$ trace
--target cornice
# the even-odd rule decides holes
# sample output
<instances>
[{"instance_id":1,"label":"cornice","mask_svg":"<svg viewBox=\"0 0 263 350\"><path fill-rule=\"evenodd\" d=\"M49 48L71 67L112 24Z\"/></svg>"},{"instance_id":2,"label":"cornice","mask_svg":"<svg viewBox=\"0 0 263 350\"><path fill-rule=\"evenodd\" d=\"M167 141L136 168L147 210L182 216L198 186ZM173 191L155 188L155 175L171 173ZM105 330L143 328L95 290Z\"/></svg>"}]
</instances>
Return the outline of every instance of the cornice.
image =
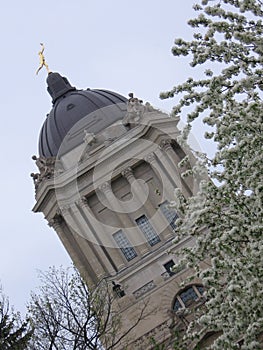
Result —
<instances>
[{"instance_id":1,"label":"cornice","mask_svg":"<svg viewBox=\"0 0 263 350\"><path fill-rule=\"evenodd\" d=\"M118 157L126 151L130 153L130 149L134 147L134 143L139 142L140 139L147 139L151 141L153 146L143 152L139 149L132 154L132 158L140 158L145 156L150 152L154 152L154 144L158 148L158 144L163 140L166 134L168 139L170 137L175 137L180 133L176 126L180 118L172 118L161 112L149 112L144 115L140 124L131 129L112 142L107 148L104 147L84 161L77 164L77 169L73 168L63 171L63 173L55 175L54 178L43 181L36 192L36 203L33 208L34 213L35 212L41 211L47 197L51 195L52 191L62 189L76 182L76 174L78 178L93 170L94 166L101 166L104 162L109 162L114 156L118 155ZM129 166L133 166L137 161L133 159L130 159L122 166L112 172L111 177L112 178L116 177L119 173ZM105 181L105 174L102 174L101 178L98 177L96 185L92 182L85 187L88 192L92 192Z\"/></svg>"}]
</instances>

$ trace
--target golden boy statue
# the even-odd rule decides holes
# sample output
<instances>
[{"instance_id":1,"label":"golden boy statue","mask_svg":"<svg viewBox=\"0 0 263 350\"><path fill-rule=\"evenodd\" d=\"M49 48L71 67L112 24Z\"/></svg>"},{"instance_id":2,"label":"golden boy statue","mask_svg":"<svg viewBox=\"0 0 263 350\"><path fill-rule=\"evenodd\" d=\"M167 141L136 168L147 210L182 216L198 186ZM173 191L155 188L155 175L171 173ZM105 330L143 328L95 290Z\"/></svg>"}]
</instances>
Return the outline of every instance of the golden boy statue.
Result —
<instances>
[{"instance_id":1,"label":"golden boy statue","mask_svg":"<svg viewBox=\"0 0 263 350\"><path fill-rule=\"evenodd\" d=\"M45 60L44 54L43 54L45 47L44 49L44 44L42 43L39 44L42 46L41 52L40 50L38 54L39 55L40 63L40 65L36 72L37 75L38 73L43 67L44 65L46 68L48 73L50 73L49 67L48 66Z\"/></svg>"}]
</instances>

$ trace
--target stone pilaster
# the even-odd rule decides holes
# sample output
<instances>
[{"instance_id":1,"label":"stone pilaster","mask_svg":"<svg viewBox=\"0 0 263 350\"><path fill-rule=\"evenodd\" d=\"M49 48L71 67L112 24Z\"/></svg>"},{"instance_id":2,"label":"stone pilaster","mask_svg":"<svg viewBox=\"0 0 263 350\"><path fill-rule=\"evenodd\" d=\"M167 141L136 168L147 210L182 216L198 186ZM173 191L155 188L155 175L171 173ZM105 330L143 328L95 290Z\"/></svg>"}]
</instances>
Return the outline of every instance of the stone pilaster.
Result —
<instances>
[{"instance_id":1,"label":"stone pilaster","mask_svg":"<svg viewBox=\"0 0 263 350\"><path fill-rule=\"evenodd\" d=\"M171 141L169 140L162 140L160 146L162 150L166 153L170 160L176 172L176 173L181 174L183 170L178 167L178 163L182 160L174 150L172 146L171 145ZM190 196L192 195L193 179L190 177L182 178L180 175L180 178L182 182L186 188L187 191ZM190 165L192 166L194 161L193 157L194 156L190 155L191 162Z\"/></svg>"},{"instance_id":2,"label":"stone pilaster","mask_svg":"<svg viewBox=\"0 0 263 350\"><path fill-rule=\"evenodd\" d=\"M98 243L91 230L87 222L87 218L83 216L81 211L79 205L83 203L81 199L76 202L72 203L70 212L73 221L74 221L78 231L77 232L76 239L80 242L80 246L87 258L90 262L93 267L96 274L99 280L109 274L109 272L106 268L104 264L105 259L103 255L99 254L98 250L99 248Z\"/></svg>"},{"instance_id":3,"label":"stone pilaster","mask_svg":"<svg viewBox=\"0 0 263 350\"><path fill-rule=\"evenodd\" d=\"M160 161L162 164L164 168L165 168L172 178L176 186L176 187L181 188L182 186L182 181L179 170L175 165L175 162L170 160L167 153L167 150L170 149L171 145L170 144L170 140L162 140L159 147L161 152L158 154L159 156Z\"/></svg>"},{"instance_id":4,"label":"stone pilaster","mask_svg":"<svg viewBox=\"0 0 263 350\"><path fill-rule=\"evenodd\" d=\"M80 248L78 243L76 239L72 233L62 215L62 211L60 208L57 215L48 222L49 226L53 228L56 232L68 253L76 266L78 266L79 271L85 276L85 279L89 285L96 285L98 281L97 277L91 267L85 256ZM65 214L66 209L64 206L63 211Z\"/></svg>"},{"instance_id":5,"label":"stone pilaster","mask_svg":"<svg viewBox=\"0 0 263 350\"><path fill-rule=\"evenodd\" d=\"M151 167L151 168L159 179L163 187L163 191L165 199L172 200L173 198L173 193L176 186L175 184L167 173L165 169L162 169L161 165L158 163L154 154L155 153L149 153L145 158L144 156L145 161L149 163Z\"/></svg>"},{"instance_id":6,"label":"stone pilaster","mask_svg":"<svg viewBox=\"0 0 263 350\"><path fill-rule=\"evenodd\" d=\"M155 154L153 153L149 153L144 159L150 164L151 168L155 173L156 175L160 180L162 184L163 188L163 194L164 200L172 200L174 199L173 194L175 189L175 185L167 173L165 169L163 169L157 160ZM170 239L173 235L173 234L170 230L169 224L167 222L159 212L158 212L157 216L161 232L165 228L169 228L169 230L164 231L164 238L165 240Z\"/></svg>"},{"instance_id":7,"label":"stone pilaster","mask_svg":"<svg viewBox=\"0 0 263 350\"><path fill-rule=\"evenodd\" d=\"M99 188L99 189L103 194L104 195L108 205L108 208L113 212L117 219L120 225L120 227L126 227L126 223L121 220L120 212L119 214L118 212L119 208L117 204L116 198L112 192L111 187L109 182L104 182ZM115 249L113 255L111 256L117 267L119 271L120 270L125 267L124 258L121 254L120 249Z\"/></svg>"},{"instance_id":8,"label":"stone pilaster","mask_svg":"<svg viewBox=\"0 0 263 350\"><path fill-rule=\"evenodd\" d=\"M57 215L53 218L50 221L49 219L48 225L53 228L56 232L61 230L62 233L61 223L62 224L64 220L62 216L61 214L60 216L60 210Z\"/></svg>"},{"instance_id":9,"label":"stone pilaster","mask_svg":"<svg viewBox=\"0 0 263 350\"><path fill-rule=\"evenodd\" d=\"M160 157L162 162L166 166L169 171L169 173L173 175L177 186L181 189L183 194L187 197L191 195L191 191L189 187L189 179L183 179L181 176L181 169L179 169L178 164L179 163L181 159L179 157L174 151L171 145L171 140L167 139L165 139L161 141L160 145L160 149L162 153L163 157Z\"/></svg>"},{"instance_id":10,"label":"stone pilaster","mask_svg":"<svg viewBox=\"0 0 263 350\"><path fill-rule=\"evenodd\" d=\"M89 207L87 198L83 196L77 203L77 205L85 218L86 223L89 228L90 232L94 233L93 234L93 240L92 242L96 244L92 246L92 249L96 250L99 257L100 257L101 261L105 267L106 270L112 275L116 273L117 269L117 268L113 261L107 248L103 243L101 239L97 233L102 231L98 231L93 228L94 224L91 219L91 217L92 219L94 214L92 212L91 208Z\"/></svg>"}]
</instances>

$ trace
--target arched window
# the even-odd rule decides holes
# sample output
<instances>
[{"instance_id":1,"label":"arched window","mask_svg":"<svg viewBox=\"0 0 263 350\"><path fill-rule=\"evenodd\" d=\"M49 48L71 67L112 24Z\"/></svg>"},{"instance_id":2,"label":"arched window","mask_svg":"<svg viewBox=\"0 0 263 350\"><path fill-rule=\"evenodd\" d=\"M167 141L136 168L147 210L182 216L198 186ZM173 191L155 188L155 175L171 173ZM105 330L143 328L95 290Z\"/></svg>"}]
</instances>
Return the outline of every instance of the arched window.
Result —
<instances>
[{"instance_id":1,"label":"arched window","mask_svg":"<svg viewBox=\"0 0 263 350\"><path fill-rule=\"evenodd\" d=\"M169 203L166 199L166 201L160 204L159 206L161 210L162 213L165 217L169 223L172 229L175 230L176 228L175 220L176 221L178 217L178 216L175 210L174 209L169 207Z\"/></svg>"},{"instance_id":2,"label":"arched window","mask_svg":"<svg viewBox=\"0 0 263 350\"><path fill-rule=\"evenodd\" d=\"M173 303L173 311L178 311L179 309L186 308L190 306L201 298L204 292L204 287L200 285L192 285L179 292L176 296Z\"/></svg>"}]
</instances>

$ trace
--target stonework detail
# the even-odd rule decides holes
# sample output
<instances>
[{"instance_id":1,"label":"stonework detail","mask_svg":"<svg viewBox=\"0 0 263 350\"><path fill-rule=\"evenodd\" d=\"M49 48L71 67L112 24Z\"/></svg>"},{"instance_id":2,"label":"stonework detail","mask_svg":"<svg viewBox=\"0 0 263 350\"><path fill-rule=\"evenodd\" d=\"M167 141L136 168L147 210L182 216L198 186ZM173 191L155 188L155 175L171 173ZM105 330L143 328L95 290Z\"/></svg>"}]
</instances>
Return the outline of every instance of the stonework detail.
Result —
<instances>
[{"instance_id":1,"label":"stonework detail","mask_svg":"<svg viewBox=\"0 0 263 350\"><path fill-rule=\"evenodd\" d=\"M163 139L160 143L160 148L164 150L166 150L171 147L171 140L169 139Z\"/></svg>"},{"instance_id":2,"label":"stonework detail","mask_svg":"<svg viewBox=\"0 0 263 350\"><path fill-rule=\"evenodd\" d=\"M130 97L127 103L127 113L123 119L123 125L132 127L138 125L144 113L148 112L152 112L156 110L147 102L144 105L142 100L136 97L135 98L133 93L130 93L129 96Z\"/></svg>"},{"instance_id":3,"label":"stonework detail","mask_svg":"<svg viewBox=\"0 0 263 350\"><path fill-rule=\"evenodd\" d=\"M104 193L111 192L111 186L109 182L107 181L105 182L101 185L99 186L99 190Z\"/></svg>"},{"instance_id":4,"label":"stonework detail","mask_svg":"<svg viewBox=\"0 0 263 350\"><path fill-rule=\"evenodd\" d=\"M64 219L63 219L62 215L59 214L57 215L52 219L50 220L48 224L49 226L54 228L55 230L60 227Z\"/></svg>"},{"instance_id":5,"label":"stonework detail","mask_svg":"<svg viewBox=\"0 0 263 350\"><path fill-rule=\"evenodd\" d=\"M96 138L94 133L89 133L85 128L84 131L84 135L83 140L85 144L86 142L86 144L91 146L92 144L96 143Z\"/></svg>"},{"instance_id":6,"label":"stonework detail","mask_svg":"<svg viewBox=\"0 0 263 350\"><path fill-rule=\"evenodd\" d=\"M54 174L55 163L56 159L55 157L48 158L40 157L33 155L32 158L35 162L36 166L38 167L39 173L32 173L31 176L33 179L35 186L36 188L42 180L51 178Z\"/></svg>"},{"instance_id":7,"label":"stonework detail","mask_svg":"<svg viewBox=\"0 0 263 350\"><path fill-rule=\"evenodd\" d=\"M70 205L62 205L64 206L60 206L60 212L62 216L64 216L68 214L69 210L71 207Z\"/></svg>"},{"instance_id":8,"label":"stonework detail","mask_svg":"<svg viewBox=\"0 0 263 350\"><path fill-rule=\"evenodd\" d=\"M63 172L63 170L62 166L60 162L56 160L56 157L51 157L47 158L43 157L38 157L35 155L33 155L32 158L35 162L36 166L38 167L39 173L32 173L30 174L33 180L36 189L37 189L39 185L43 180L52 178L55 175L59 174Z\"/></svg>"},{"instance_id":9,"label":"stonework detail","mask_svg":"<svg viewBox=\"0 0 263 350\"><path fill-rule=\"evenodd\" d=\"M79 199L78 203L81 207L85 207L88 206L88 199L84 196L82 196L80 200Z\"/></svg>"},{"instance_id":10,"label":"stonework detail","mask_svg":"<svg viewBox=\"0 0 263 350\"><path fill-rule=\"evenodd\" d=\"M149 163L151 164L152 163L156 161L154 153L149 153L148 155L144 157L144 160Z\"/></svg>"},{"instance_id":11,"label":"stonework detail","mask_svg":"<svg viewBox=\"0 0 263 350\"><path fill-rule=\"evenodd\" d=\"M155 288L156 286L154 282L155 281L151 281L149 282L135 291L134 293L133 291L133 295L134 295L136 299L147 293L149 291Z\"/></svg>"},{"instance_id":12,"label":"stonework detail","mask_svg":"<svg viewBox=\"0 0 263 350\"><path fill-rule=\"evenodd\" d=\"M123 170L121 174L122 174L122 176L129 180L129 179L133 179L134 177L134 175L131 167L127 167L127 168Z\"/></svg>"}]
</instances>

